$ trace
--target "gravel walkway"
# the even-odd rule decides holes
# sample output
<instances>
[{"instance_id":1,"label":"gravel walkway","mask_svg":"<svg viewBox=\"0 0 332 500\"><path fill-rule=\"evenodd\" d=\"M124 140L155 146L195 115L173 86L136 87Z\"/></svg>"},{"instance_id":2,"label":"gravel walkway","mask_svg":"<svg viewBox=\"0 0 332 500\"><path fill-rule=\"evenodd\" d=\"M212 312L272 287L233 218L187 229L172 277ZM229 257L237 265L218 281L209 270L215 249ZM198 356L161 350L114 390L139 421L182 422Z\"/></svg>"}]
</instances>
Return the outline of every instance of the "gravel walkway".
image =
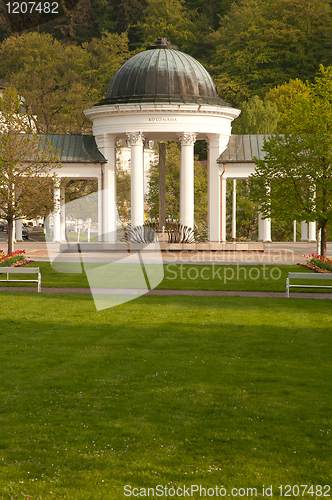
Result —
<instances>
[{"instance_id":1,"label":"gravel walkway","mask_svg":"<svg viewBox=\"0 0 332 500\"><path fill-rule=\"evenodd\" d=\"M144 291L133 289L129 289L127 290L121 290L120 294L127 295L136 295L173 296L200 296L221 297L232 296L270 298L285 298L285 292L233 291L215 291L193 290L158 290L160 289L151 290L146 293ZM88 288L49 288L43 287L41 293L62 293L85 294L91 294L91 290ZM302 293L290 292L292 298L328 299L332 300L332 293ZM0 292L4 291L19 292L37 292L37 287L0 287ZM99 294L110 294L114 295L119 294L119 291L114 289L101 289Z\"/></svg>"}]
</instances>

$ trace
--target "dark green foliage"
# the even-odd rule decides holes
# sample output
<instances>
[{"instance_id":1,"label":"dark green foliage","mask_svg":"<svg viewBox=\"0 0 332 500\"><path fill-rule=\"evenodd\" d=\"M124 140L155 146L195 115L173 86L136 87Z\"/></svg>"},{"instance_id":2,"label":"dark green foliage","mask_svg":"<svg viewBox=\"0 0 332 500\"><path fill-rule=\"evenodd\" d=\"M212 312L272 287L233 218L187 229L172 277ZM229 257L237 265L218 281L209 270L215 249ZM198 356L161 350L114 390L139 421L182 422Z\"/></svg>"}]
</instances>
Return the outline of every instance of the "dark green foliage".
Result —
<instances>
[{"instance_id":1,"label":"dark green foliage","mask_svg":"<svg viewBox=\"0 0 332 500\"><path fill-rule=\"evenodd\" d=\"M179 209L180 189L180 149L178 144L174 142L167 143L166 154L166 218L179 219L180 215ZM194 166L195 173L194 180L195 212L194 211L195 223L204 223L207 219L207 166L195 159ZM159 213L159 164L151 166L150 172L149 193L147 199L150 209L149 214L151 218L157 218Z\"/></svg>"},{"instance_id":2,"label":"dark green foliage","mask_svg":"<svg viewBox=\"0 0 332 500\"><path fill-rule=\"evenodd\" d=\"M214 66L214 75L238 82L249 95L257 94L263 97L267 88L271 88L292 78L308 79L312 81L320 63L329 64L331 60L331 44L332 40L331 23L331 9L329 0L314 0L310 3L306 0L297 0L290 2L286 0L244 0L239 5L233 4L228 14L222 19L220 28L210 36L215 49L211 55Z\"/></svg>"}]
</instances>

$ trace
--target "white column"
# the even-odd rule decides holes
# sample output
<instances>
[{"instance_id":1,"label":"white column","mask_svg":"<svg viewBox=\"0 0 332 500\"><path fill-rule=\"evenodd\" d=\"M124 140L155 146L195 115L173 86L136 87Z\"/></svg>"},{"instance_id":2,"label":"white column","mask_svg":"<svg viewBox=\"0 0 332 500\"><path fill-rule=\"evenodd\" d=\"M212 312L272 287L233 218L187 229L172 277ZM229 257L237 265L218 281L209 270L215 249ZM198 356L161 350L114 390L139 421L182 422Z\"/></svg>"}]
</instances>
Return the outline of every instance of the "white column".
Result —
<instances>
[{"instance_id":1,"label":"white column","mask_svg":"<svg viewBox=\"0 0 332 500\"><path fill-rule=\"evenodd\" d=\"M236 179L233 179L233 189L232 208L232 241L235 242L236 242Z\"/></svg>"},{"instance_id":2,"label":"white column","mask_svg":"<svg viewBox=\"0 0 332 500\"><path fill-rule=\"evenodd\" d=\"M321 229L318 229L317 232L317 252L316 250L317 255L320 255L321 253Z\"/></svg>"},{"instance_id":3,"label":"white column","mask_svg":"<svg viewBox=\"0 0 332 500\"><path fill-rule=\"evenodd\" d=\"M310 243L316 242L316 223L315 221L311 221L310 223L309 221L308 227L309 231L308 232L308 242L312 242ZM312 195L313 209L316 209L315 201L316 195L316 187L314 184L312 187L311 185Z\"/></svg>"},{"instance_id":4,"label":"white column","mask_svg":"<svg viewBox=\"0 0 332 500\"><path fill-rule=\"evenodd\" d=\"M103 241L116 241L116 221L117 217L116 204L116 149L115 136L110 134L96 135L96 141L99 149L107 160L107 162L103 168L103 197L102 201L103 209Z\"/></svg>"},{"instance_id":5,"label":"white column","mask_svg":"<svg viewBox=\"0 0 332 500\"><path fill-rule=\"evenodd\" d=\"M221 242L226 242L226 194L227 186L226 177L225 179L223 175L220 176L221 196L221 231L220 236Z\"/></svg>"},{"instance_id":6,"label":"white column","mask_svg":"<svg viewBox=\"0 0 332 500\"><path fill-rule=\"evenodd\" d=\"M61 241L65 241L66 239L65 231L66 229L66 223L65 204L65 187L63 184L60 189L60 221Z\"/></svg>"},{"instance_id":7,"label":"white column","mask_svg":"<svg viewBox=\"0 0 332 500\"><path fill-rule=\"evenodd\" d=\"M129 143L131 150L131 227L142 226L144 223L144 153L143 149L144 143L144 135L139 132L127 133Z\"/></svg>"},{"instance_id":8,"label":"white column","mask_svg":"<svg viewBox=\"0 0 332 500\"><path fill-rule=\"evenodd\" d=\"M53 223L53 241L56 242L60 242L61 240L61 233L60 212L60 180L56 180L54 183L54 202Z\"/></svg>"},{"instance_id":9,"label":"white column","mask_svg":"<svg viewBox=\"0 0 332 500\"><path fill-rule=\"evenodd\" d=\"M271 235L271 219L269 218L265 219L263 219L264 233L264 237L263 242L272 242Z\"/></svg>"},{"instance_id":10,"label":"white column","mask_svg":"<svg viewBox=\"0 0 332 500\"><path fill-rule=\"evenodd\" d=\"M313 222L309 222L308 227L309 225L309 229L308 242L316 242L316 223L314 220Z\"/></svg>"},{"instance_id":11,"label":"white column","mask_svg":"<svg viewBox=\"0 0 332 500\"><path fill-rule=\"evenodd\" d=\"M98 240L99 242L103 241L103 188L102 177L98 178Z\"/></svg>"},{"instance_id":12,"label":"white column","mask_svg":"<svg viewBox=\"0 0 332 500\"><path fill-rule=\"evenodd\" d=\"M262 218L262 214L258 212L258 241L266 242L270 242L272 241L271 236L271 220L270 218L264 219Z\"/></svg>"},{"instance_id":13,"label":"white column","mask_svg":"<svg viewBox=\"0 0 332 500\"><path fill-rule=\"evenodd\" d=\"M221 236L221 187L220 170L225 168L223 165L219 166L217 160L221 153L226 149L229 139L229 135L209 134L207 142L208 142L208 240L211 242L220 242Z\"/></svg>"},{"instance_id":14,"label":"white column","mask_svg":"<svg viewBox=\"0 0 332 500\"><path fill-rule=\"evenodd\" d=\"M181 147L180 174L180 223L184 226L194 229L194 145L197 135L196 133L184 133L179 136Z\"/></svg>"},{"instance_id":15,"label":"white column","mask_svg":"<svg viewBox=\"0 0 332 500\"><path fill-rule=\"evenodd\" d=\"M293 223L293 242L296 242L297 237L296 234L297 225L296 224L296 220L294 220Z\"/></svg>"},{"instance_id":16,"label":"white column","mask_svg":"<svg viewBox=\"0 0 332 500\"><path fill-rule=\"evenodd\" d=\"M259 211L258 214L258 241L263 241L264 237L264 229L262 215Z\"/></svg>"},{"instance_id":17,"label":"white column","mask_svg":"<svg viewBox=\"0 0 332 500\"><path fill-rule=\"evenodd\" d=\"M15 230L15 238L17 242L20 241L18 242L22 241L22 219L16 219Z\"/></svg>"},{"instance_id":18,"label":"white column","mask_svg":"<svg viewBox=\"0 0 332 500\"><path fill-rule=\"evenodd\" d=\"M300 241L307 242L308 240L308 226L306 221L302 221L301 224L301 237Z\"/></svg>"}]
</instances>

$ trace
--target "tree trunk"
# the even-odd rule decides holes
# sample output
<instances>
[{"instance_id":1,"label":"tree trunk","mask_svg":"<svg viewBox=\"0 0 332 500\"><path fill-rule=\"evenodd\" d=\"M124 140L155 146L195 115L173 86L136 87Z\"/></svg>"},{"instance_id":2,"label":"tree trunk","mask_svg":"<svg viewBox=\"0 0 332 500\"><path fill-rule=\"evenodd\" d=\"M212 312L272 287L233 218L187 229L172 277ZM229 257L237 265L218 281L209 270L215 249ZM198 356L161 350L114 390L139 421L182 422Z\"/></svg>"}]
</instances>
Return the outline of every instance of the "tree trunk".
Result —
<instances>
[{"instance_id":1,"label":"tree trunk","mask_svg":"<svg viewBox=\"0 0 332 500\"><path fill-rule=\"evenodd\" d=\"M8 224L7 229L8 227L8 249L7 253L9 254L13 252L14 251L13 240L13 219L10 218L9 217L7 222Z\"/></svg>"},{"instance_id":2,"label":"tree trunk","mask_svg":"<svg viewBox=\"0 0 332 500\"><path fill-rule=\"evenodd\" d=\"M324 221L324 222L321 228L321 256L324 258L326 258L326 252L327 234L327 221Z\"/></svg>"}]
</instances>

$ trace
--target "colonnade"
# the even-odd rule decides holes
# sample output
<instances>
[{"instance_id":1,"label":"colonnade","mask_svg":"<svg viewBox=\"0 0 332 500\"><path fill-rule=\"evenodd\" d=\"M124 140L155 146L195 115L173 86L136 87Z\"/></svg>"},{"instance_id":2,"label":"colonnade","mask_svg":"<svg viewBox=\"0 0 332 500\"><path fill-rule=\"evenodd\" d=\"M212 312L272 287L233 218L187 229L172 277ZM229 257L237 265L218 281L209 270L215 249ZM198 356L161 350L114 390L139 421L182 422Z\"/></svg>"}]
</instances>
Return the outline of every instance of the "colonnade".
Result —
<instances>
[{"instance_id":1,"label":"colonnade","mask_svg":"<svg viewBox=\"0 0 332 500\"><path fill-rule=\"evenodd\" d=\"M217 159L227 146L229 135L209 134L206 139L208 144L208 241L213 242L226 242L226 181L225 168L217 164ZM98 241L116 241L117 214L116 205L116 143L117 137L112 134L102 134L96 136L97 145L108 162L103 166L102 173L98 178ZM179 132L174 135L181 145L180 168L180 224L194 229L194 145L198 134L190 132ZM131 223L132 227L144 225L144 144L146 140L145 134L141 132L127 132L126 136L131 154ZM65 190L60 178L54 184L54 230L53 237L54 241L65 241ZM258 213L258 241L271 242L271 219L263 219ZM301 222L301 241L316 241L316 222ZM233 182L232 219L232 241L236 242L236 177ZM17 231L21 227L17 223Z\"/></svg>"},{"instance_id":2,"label":"colonnade","mask_svg":"<svg viewBox=\"0 0 332 500\"><path fill-rule=\"evenodd\" d=\"M263 219L261 213L258 213L258 241L267 242L272 242L271 233L271 218ZM307 242L316 242L316 222L311 222L301 221L301 236L300 241ZM232 241L235 242L236 240L236 191L237 179L233 179L232 202ZM226 225L226 200L224 203L224 208L221 209L222 213L225 213L225 220L224 224ZM223 186L224 194L223 198L227 199L226 198L226 181ZM296 232L294 229L294 243L296 240ZM226 240L225 235L223 240L224 241ZM293 222L296 224L296 221Z\"/></svg>"}]
</instances>

